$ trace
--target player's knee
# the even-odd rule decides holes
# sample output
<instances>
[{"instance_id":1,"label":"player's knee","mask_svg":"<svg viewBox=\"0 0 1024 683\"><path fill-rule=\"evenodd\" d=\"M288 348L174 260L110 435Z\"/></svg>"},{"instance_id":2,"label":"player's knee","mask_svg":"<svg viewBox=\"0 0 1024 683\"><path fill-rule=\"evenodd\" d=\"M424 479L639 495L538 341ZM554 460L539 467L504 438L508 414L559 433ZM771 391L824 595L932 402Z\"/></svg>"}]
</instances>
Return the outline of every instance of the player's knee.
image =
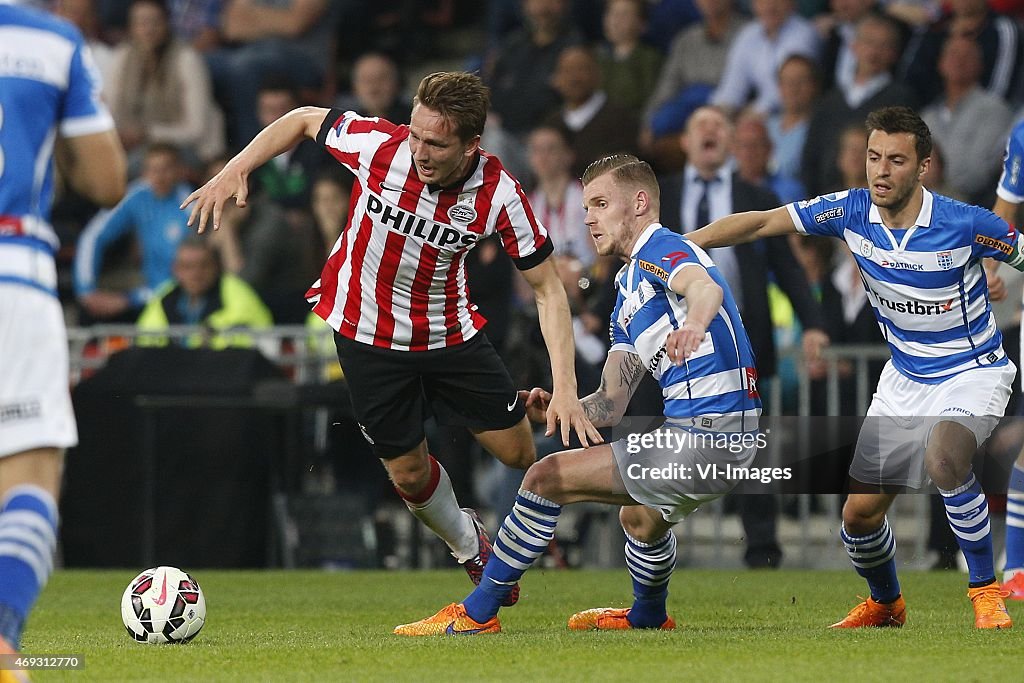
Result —
<instances>
[{"instance_id":1,"label":"player's knee","mask_svg":"<svg viewBox=\"0 0 1024 683\"><path fill-rule=\"evenodd\" d=\"M429 459L424 455L404 455L397 458L383 461L392 482L402 493L409 495L415 495L419 493L426 487L430 480L430 468Z\"/></svg>"},{"instance_id":2,"label":"player's knee","mask_svg":"<svg viewBox=\"0 0 1024 683\"><path fill-rule=\"evenodd\" d=\"M643 543L653 543L665 534L648 515L644 514L636 507L623 507L619 513L619 520L624 531L632 538Z\"/></svg>"},{"instance_id":3,"label":"player's knee","mask_svg":"<svg viewBox=\"0 0 1024 683\"><path fill-rule=\"evenodd\" d=\"M529 467L523 479L522 488L554 502L559 503L562 492L561 479L556 458L550 457L537 461Z\"/></svg>"},{"instance_id":4,"label":"player's knee","mask_svg":"<svg viewBox=\"0 0 1024 683\"><path fill-rule=\"evenodd\" d=\"M885 510L858 505L851 505L849 499L843 509L843 525L848 534L855 536L868 534L880 528L885 516Z\"/></svg>"}]
</instances>

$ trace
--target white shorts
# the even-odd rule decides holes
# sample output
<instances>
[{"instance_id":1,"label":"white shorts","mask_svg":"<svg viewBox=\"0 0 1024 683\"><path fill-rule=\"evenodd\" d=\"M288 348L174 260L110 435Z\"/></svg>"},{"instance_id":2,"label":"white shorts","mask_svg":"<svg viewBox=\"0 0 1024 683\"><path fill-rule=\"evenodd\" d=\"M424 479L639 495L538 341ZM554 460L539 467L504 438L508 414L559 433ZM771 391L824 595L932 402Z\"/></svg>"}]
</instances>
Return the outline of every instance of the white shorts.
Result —
<instances>
[{"instance_id":1,"label":"white shorts","mask_svg":"<svg viewBox=\"0 0 1024 683\"><path fill-rule=\"evenodd\" d=\"M940 421L957 422L973 432L979 447L987 439L1003 415L1012 390L1016 369L1012 362L1002 366L987 366L965 371L939 384L926 384L915 381L899 373L889 360L883 371L859 435L849 473L852 478L863 483L919 488L929 482L925 467L925 451L932 428Z\"/></svg>"},{"instance_id":2,"label":"white shorts","mask_svg":"<svg viewBox=\"0 0 1024 683\"><path fill-rule=\"evenodd\" d=\"M666 423L650 434L636 435L615 441L611 445L619 475L626 493L637 502L660 511L664 519L670 523L679 522L702 504L716 499L731 491L740 480L730 477L738 469L746 468L753 460L757 451L755 434L749 433L715 434L688 431L670 423ZM643 446L638 439L659 433L667 445L661 448ZM713 447L712 441L726 437L735 439L733 448Z\"/></svg>"},{"instance_id":3,"label":"white shorts","mask_svg":"<svg viewBox=\"0 0 1024 683\"><path fill-rule=\"evenodd\" d=\"M77 430L69 392L69 367L67 338L61 306L57 297L27 285L0 282L0 457L42 447L66 448L77 444Z\"/></svg>"}]
</instances>

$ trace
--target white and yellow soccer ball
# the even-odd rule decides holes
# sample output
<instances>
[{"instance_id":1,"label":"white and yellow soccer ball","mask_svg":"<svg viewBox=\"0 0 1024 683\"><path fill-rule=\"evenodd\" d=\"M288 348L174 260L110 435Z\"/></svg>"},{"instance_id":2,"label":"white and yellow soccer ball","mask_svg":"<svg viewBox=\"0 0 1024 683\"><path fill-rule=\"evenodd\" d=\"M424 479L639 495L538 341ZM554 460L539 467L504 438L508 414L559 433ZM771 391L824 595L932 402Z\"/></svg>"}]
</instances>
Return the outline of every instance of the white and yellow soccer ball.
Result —
<instances>
[{"instance_id":1,"label":"white and yellow soccer ball","mask_svg":"<svg viewBox=\"0 0 1024 683\"><path fill-rule=\"evenodd\" d=\"M143 571L131 581L123 593L121 601L121 614L124 625L130 636L137 642L161 644L166 643L185 643L195 637L204 625L206 618L206 606L205 597L199 585L192 576L175 567L161 566Z\"/></svg>"}]
</instances>

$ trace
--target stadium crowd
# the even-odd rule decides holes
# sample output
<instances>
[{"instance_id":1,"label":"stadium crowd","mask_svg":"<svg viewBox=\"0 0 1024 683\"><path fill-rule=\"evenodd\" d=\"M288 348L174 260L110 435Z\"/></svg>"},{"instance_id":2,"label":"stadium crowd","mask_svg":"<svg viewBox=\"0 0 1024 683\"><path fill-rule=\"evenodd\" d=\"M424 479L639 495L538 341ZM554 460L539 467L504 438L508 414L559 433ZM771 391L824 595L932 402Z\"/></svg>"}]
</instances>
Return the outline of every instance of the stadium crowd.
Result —
<instances>
[{"instance_id":1,"label":"stadium crowd","mask_svg":"<svg viewBox=\"0 0 1024 683\"><path fill-rule=\"evenodd\" d=\"M650 161L661 181L666 226L687 232L734 211L767 207L866 184L864 118L879 106L904 105L917 109L932 130L936 150L926 186L943 194L991 208L1006 139L1024 104L1022 0L526 0L437 0L422 2L335 0L40 0L34 3L74 22L88 40L119 135L128 153L132 187L117 208L101 211L68 189L58 197L53 222L63 242L58 262L61 297L70 323L136 322L154 293L166 295L188 214L176 205L264 127L300 104L336 107L408 124L412 87L427 63L479 71L491 90L492 107L482 145L523 181L534 211L553 237L557 262L572 307L580 395L596 388L605 354L617 262L597 255L582 218L580 174L589 163L609 153L628 152ZM278 324L306 323L305 288L314 281L340 230L352 181L321 147L309 139L256 171L254 198L245 209L233 209L209 241L224 273L250 285ZM777 238L756 246L716 248L711 254L733 287L753 342L761 378L795 386L795 368L775 362L775 348L821 332L835 343L882 341L850 255L839 245ZM495 243L483 242L466 260L473 299L489 322L486 332L521 387L550 386L551 379L531 291ZM777 566L782 556L771 527L747 533L765 542L747 549L750 566ZM660 415L661 392L651 381L634 399L633 415ZM1016 363L1019 306L996 312L1007 336L1005 348ZM772 523L775 501L750 498L747 524ZM510 508L515 486L499 486L495 508ZM460 52L451 37L469 32L479 43ZM196 310L216 314L206 302L181 318L194 321Z\"/></svg>"}]
</instances>

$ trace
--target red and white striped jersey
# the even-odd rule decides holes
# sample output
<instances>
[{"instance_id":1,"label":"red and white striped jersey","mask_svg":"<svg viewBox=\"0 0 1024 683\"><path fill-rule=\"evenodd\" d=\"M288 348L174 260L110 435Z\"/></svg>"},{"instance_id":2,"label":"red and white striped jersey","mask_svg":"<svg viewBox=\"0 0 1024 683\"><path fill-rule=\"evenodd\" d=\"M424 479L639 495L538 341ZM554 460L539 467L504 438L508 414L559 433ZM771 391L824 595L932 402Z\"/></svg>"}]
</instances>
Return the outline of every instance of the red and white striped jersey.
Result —
<instances>
[{"instance_id":1,"label":"red and white striped jersey","mask_svg":"<svg viewBox=\"0 0 1024 683\"><path fill-rule=\"evenodd\" d=\"M464 263L467 252L480 240L497 232L505 249L520 269L529 269L547 258L553 249L545 229L537 220L518 181L505 170L498 158L482 151L471 174L461 183L446 189L424 184L416 174L408 141L409 127L334 109L327 116L317 138L327 151L356 176L346 226L333 248L320 276L306 295L315 313L346 338L384 348L415 351L448 347L470 340L487 322L470 301Z\"/></svg>"}]
</instances>

